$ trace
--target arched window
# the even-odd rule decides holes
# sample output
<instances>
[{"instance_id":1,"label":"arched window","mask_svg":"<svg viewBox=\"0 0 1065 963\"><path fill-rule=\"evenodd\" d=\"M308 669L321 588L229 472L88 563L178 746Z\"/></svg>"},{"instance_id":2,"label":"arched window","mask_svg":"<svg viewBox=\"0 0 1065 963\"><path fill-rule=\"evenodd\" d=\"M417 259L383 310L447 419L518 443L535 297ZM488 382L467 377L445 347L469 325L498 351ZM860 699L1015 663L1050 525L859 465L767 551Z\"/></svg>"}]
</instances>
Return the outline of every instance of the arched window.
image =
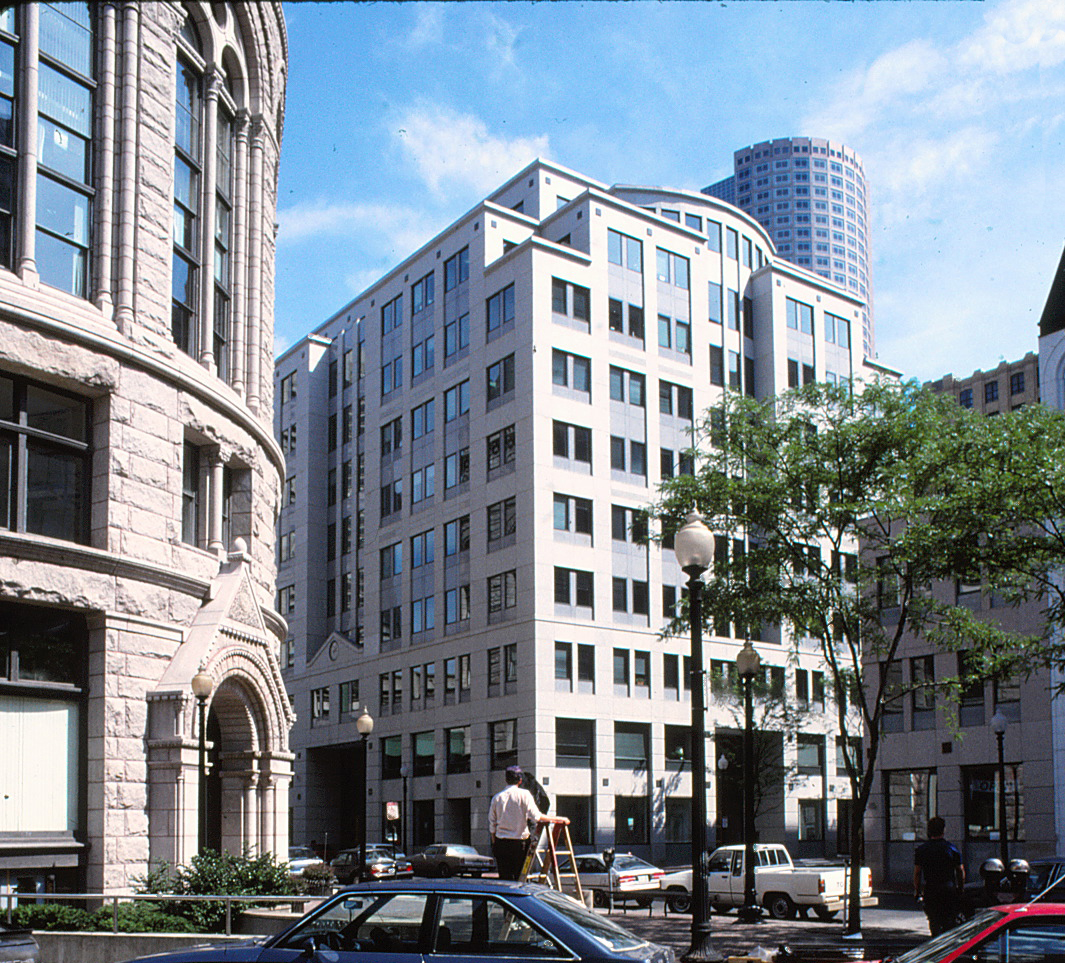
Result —
<instances>
[{"instance_id":1,"label":"arched window","mask_svg":"<svg viewBox=\"0 0 1065 963\"><path fill-rule=\"evenodd\" d=\"M203 105L203 76L188 56L179 56L176 73L174 187L173 261L171 330L174 343L188 354L195 356L197 347L197 298L199 279L199 251L202 156L201 148ZM180 34L192 51L199 52L193 24L187 19Z\"/></svg>"}]
</instances>

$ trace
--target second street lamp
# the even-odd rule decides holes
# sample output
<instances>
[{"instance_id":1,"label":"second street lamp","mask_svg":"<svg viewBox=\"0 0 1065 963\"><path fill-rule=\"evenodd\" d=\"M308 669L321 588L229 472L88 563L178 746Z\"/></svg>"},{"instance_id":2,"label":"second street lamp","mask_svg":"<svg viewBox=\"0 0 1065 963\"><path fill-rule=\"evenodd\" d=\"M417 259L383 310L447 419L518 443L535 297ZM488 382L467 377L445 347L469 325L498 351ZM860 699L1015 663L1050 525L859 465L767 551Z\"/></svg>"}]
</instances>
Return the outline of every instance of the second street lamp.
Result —
<instances>
[{"instance_id":1,"label":"second street lamp","mask_svg":"<svg viewBox=\"0 0 1065 963\"><path fill-rule=\"evenodd\" d=\"M374 719L365 708L356 720L356 728L360 736L358 756L358 779L357 794L359 802L357 833L359 855L358 874L358 882L365 881L366 869L367 805L368 775L367 741L374 728Z\"/></svg>"},{"instance_id":2,"label":"second street lamp","mask_svg":"<svg viewBox=\"0 0 1065 963\"><path fill-rule=\"evenodd\" d=\"M697 512L691 512L675 535L674 546L678 562L688 578L690 627L691 631L691 732L692 786L691 819L692 905L691 946L681 959L690 963L721 960L720 956L710 945L710 931L707 878L707 801L705 738L705 697L702 640L702 575L709 569L713 556L714 537Z\"/></svg>"},{"instance_id":3,"label":"second street lamp","mask_svg":"<svg viewBox=\"0 0 1065 963\"><path fill-rule=\"evenodd\" d=\"M198 726L199 730L198 749L198 851L202 853L206 848L208 798L206 752L206 705L214 687L214 680L201 664L198 673L191 679L191 687L198 704Z\"/></svg>"},{"instance_id":4,"label":"second street lamp","mask_svg":"<svg viewBox=\"0 0 1065 963\"><path fill-rule=\"evenodd\" d=\"M999 839L1000 845L1000 857L1004 870L1009 868L1008 845L1004 752L1004 735L1008 726L1008 721L999 708L995 713L990 721L990 727L997 740L998 802Z\"/></svg>"},{"instance_id":5,"label":"second street lamp","mask_svg":"<svg viewBox=\"0 0 1065 963\"><path fill-rule=\"evenodd\" d=\"M762 912L758 902L755 880L754 839L754 800L755 778L753 735L753 706L752 689L754 680L761 667L761 659L751 644L750 640L746 640L736 659L736 668L743 687L745 720L743 744L744 779L744 824L743 829L744 851L744 905L738 912L739 921L748 923L761 921Z\"/></svg>"}]
</instances>

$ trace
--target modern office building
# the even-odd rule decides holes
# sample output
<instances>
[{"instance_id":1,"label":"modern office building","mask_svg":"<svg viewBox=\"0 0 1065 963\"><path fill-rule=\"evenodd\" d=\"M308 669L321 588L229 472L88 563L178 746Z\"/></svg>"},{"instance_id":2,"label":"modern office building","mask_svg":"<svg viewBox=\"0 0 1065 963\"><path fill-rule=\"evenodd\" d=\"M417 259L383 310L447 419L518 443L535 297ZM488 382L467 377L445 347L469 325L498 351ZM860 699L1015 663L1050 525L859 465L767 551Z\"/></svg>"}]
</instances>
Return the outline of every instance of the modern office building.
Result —
<instances>
[{"instance_id":1,"label":"modern office building","mask_svg":"<svg viewBox=\"0 0 1065 963\"><path fill-rule=\"evenodd\" d=\"M708 195L656 188L607 185L537 160L408 258L276 360L276 431L288 458L279 528L279 606L290 627L283 672L297 710L293 835L335 848L352 842L362 802L368 803L370 839L391 833L411 847L448 839L488 845L487 808L508 764L534 771L584 847L614 845L670 861L683 859L690 841L690 711L687 638L661 637L685 583L671 548L641 544L639 514L663 477L690 470L690 429L731 387L766 397L801 381L864 378L860 349L851 345L865 303L851 291L777 256L771 238L756 220ZM778 774L758 824L765 839L788 840L802 854L836 853L838 821L846 818L849 788L838 772L832 707L815 647L794 646L774 628L757 640L770 689L801 707L802 730L780 737ZM709 780L718 839L735 839L740 829L737 743L742 717L724 693L742 639L737 628L719 624L705 647L712 688L707 759L732 758L736 765ZM365 709L373 716L367 794L357 799L359 747L356 719ZM742 550L723 534L718 551Z\"/></svg>"},{"instance_id":2,"label":"modern office building","mask_svg":"<svg viewBox=\"0 0 1065 963\"><path fill-rule=\"evenodd\" d=\"M205 745L209 753L205 842L215 847L284 851L287 844L288 731L293 720L276 657L285 625L274 609L275 518L284 459L272 435L273 226L286 66L285 27L279 3L115 3L23 3L0 10L0 182L0 706L0 890L127 890L153 859L186 862L199 846L199 711L189 683L200 670L211 677Z\"/></svg>"},{"instance_id":3,"label":"modern office building","mask_svg":"<svg viewBox=\"0 0 1065 963\"><path fill-rule=\"evenodd\" d=\"M982 861L999 853L999 836L997 742L989 723L998 710L1008 722L1004 737L1007 836L1010 856L1033 858L1058 853L1055 822L1062 807L1061 766L1054 764L1064 728L1048 725L1060 700L1053 699L1044 673L1023 680L1001 679L966 687L955 710L931 692L915 692L886 711L876 779L866 821L866 855L877 879L904 885L912 878L914 846L925 838L927 819L938 814L947 820L947 837L960 848L971 879L976 878ZM960 379L948 374L927 387L954 396L960 405L991 416L1040 401L1039 356L1030 352L1020 359ZM960 583L935 587L942 601L963 605L1014 631L1039 634L1044 624L1045 604L1039 599L1015 606L983 585ZM937 651L924 637L907 637L895 668L899 683L909 688L925 680L956 678L964 671L967 654ZM882 616L889 620L898 610L885 609Z\"/></svg>"},{"instance_id":4,"label":"modern office building","mask_svg":"<svg viewBox=\"0 0 1065 963\"><path fill-rule=\"evenodd\" d=\"M733 175L705 188L702 192L722 199L748 213L763 225L776 247L778 255L835 282L865 302L862 319L864 357L875 358L871 258L869 242L869 189L861 158L844 144L820 138L792 137L766 141L735 151Z\"/></svg>"}]
</instances>

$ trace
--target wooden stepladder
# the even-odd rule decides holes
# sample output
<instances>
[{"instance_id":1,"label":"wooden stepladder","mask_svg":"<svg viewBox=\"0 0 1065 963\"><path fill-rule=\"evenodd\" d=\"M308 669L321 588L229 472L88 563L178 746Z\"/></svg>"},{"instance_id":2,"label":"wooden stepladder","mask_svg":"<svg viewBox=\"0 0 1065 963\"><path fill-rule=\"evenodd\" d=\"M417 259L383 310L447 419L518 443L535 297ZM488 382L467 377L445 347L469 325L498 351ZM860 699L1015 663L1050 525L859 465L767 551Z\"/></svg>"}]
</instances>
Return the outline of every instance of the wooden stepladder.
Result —
<instances>
[{"instance_id":1,"label":"wooden stepladder","mask_svg":"<svg viewBox=\"0 0 1065 963\"><path fill-rule=\"evenodd\" d=\"M565 817L542 816L530 837L525 861L519 879L542 883L562 892L567 892L565 883L571 883L572 894L581 902L585 902L577 869L576 860L569 831L570 820ZM559 855L569 859L560 869ZM546 836L546 844L541 851L541 844Z\"/></svg>"}]
</instances>

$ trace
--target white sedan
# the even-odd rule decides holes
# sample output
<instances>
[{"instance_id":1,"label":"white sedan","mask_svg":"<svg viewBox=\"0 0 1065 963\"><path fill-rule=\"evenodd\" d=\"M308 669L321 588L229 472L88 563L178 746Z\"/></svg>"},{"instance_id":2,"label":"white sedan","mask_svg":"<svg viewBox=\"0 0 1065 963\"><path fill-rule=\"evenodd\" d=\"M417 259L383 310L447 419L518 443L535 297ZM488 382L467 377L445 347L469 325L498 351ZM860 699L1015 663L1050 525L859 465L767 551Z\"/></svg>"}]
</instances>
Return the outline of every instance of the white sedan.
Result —
<instances>
[{"instance_id":1,"label":"white sedan","mask_svg":"<svg viewBox=\"0 0 1065 963\"><path fill-rule=\"evenodd\" d=\"M606 860L601 853L576 854L576 864L583 891L593 891L595 904L599 906L607 906L612 892L614 900L634 900L639 905L650 905L651 898L638 896L643 891L659 892L664 871L640 858L628 853L616 854L608 873ZM560 862L560 868L563 872L568 871L568 857Z\"/></svg>"}]
</instances>

